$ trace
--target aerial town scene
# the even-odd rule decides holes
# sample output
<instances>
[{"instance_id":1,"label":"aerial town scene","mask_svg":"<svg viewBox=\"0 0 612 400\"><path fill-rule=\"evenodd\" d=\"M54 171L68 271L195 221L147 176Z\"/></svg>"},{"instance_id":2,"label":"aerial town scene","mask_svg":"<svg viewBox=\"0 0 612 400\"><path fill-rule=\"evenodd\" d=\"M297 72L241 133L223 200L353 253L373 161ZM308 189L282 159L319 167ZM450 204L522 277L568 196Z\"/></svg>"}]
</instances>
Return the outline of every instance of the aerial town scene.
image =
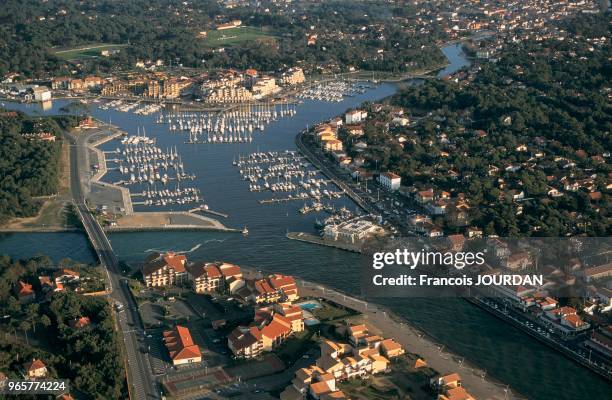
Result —
<instances>
[{"instance_id":1,"label":"aerial town scene","mask_svg":"<svg viewBox=\"0 0 612 400\"><path fill-rule=\"evenodd\" d=\"M606 0L97 0L3 0L0 15L0 399L126 399L345 400L608 399L612 397L612 105L611 3Z\"/></svg>"}]
</instances>

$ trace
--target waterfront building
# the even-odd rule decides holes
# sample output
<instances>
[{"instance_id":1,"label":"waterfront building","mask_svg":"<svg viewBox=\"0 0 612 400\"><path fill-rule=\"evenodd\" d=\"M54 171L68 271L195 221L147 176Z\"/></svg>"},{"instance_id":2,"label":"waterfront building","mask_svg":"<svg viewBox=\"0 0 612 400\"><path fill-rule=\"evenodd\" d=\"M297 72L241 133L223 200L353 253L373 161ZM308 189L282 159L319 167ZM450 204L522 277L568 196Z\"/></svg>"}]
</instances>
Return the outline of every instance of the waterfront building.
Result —
<instances>
[{"instance_id":1,"label":"waterfront building","mask_svg":"<svg viewBox=\"0 0 612 400\"><path fill-rule=\"evenodd\" d=\"M280 293L283 300L290 302L296 301L299 297L297 286L295 279L291 276L279 274L274 274L269 276L269 281L271 286Z\"/></svg>"},{"instance_id":2,"label":"waterfront building","mask_svg":"<svg viewBox=\"0 0 612 400\"><path fill-rule=\"evenodd\" d=\"M384 172L379 175L379 182L382 186L388 190L392 191L399 190L401 183L401 177L393 172Z\"/></svg>"},{"instance_id":3,"label":"waterfront building","mask_svg":"<svg viewBox=\"0 0 612 400\"><path fill-rule=\"evenodd\" d=\"M187 260L185 256L176 254L172 252L167 252L166 254L154 253L147 257L142 268L142 274L147 287L155 287L176 285L186 282L188 279L187 272L185 267Z\"/></svg>"},{"instance_id":4,"label":"waterfront building","mask_svg":"<svg viewBox=\"0 0 612 400\"><path fill-rule=\"evenodd\" d=\"M388 358L394 358L403 355L405 352L404 348L401 345L390 338L390 339L381 340L380 345L381 353Z\"/></svg>"},{"instance_id":5,"label":"waterfront building","mask_svg":"<svg viewBox=\"0 0 612 400\"><path fill-rule=\"evenodd\" d=\"M254 299L255 303L259 304L264 303L274 303L279 301L281 297L281 293L270 285L267 279L260 279L253 282L254 291Z\"/></svg>"},{"instance_id":6,"label":"waterfront building","mask_svg":"<svg viewBox=\"0 0 612 400\"><path fill-rule=\"evenodd\" d=\"M281 78L281 82L285 85L296 85L305 82L305 76L303 70L299 67L293 67L288 70L282 74Z\"/></svg>"},{"instance_id":7,"label":"waterfront building","mask_svg":"<svg viewBox=\"0 0 612 400\"><path fill-rule=\"evenodd\" d=\"M187 266L189 277L192 282L194 289L196 293L210 293L218 291L224 287L224 278L218 266L214 263L197 263Z\"/></svg>"},{"instance_id":8,"label":"waterfront building","mask_svg":"<svg viewBox=\"0 0 612 400\"><path fill-rule=\"evenodd\" d=\"M32 95L34 100L37 101L47 101L51 100L52 94L51 96L51 92L47 87L39 86L38 87L34 87L32 90Z\"/></svg>"},{"instance_id":9,"label":"waterfront building","mask_svg":"<svg viewBox=\"0 0 612 400\"><path fill-rule=\"evenodd\" d=\"M328 224L324 227L323 234L325 238L351 244L360 244L369 239L386 234L386 232L384 228L362 217L359 217L336 224Z\"/></svg>"},{"instance_id":10,"label":"waterfront building","mask_svg":"<svg viewBox=\"0 0 612 400\"><path fill-rule=\"evenodd\" d=\"M198 345L194 343L188 328L177 325L173 330L165 331L163 333L163 340L168 352L174 366L188 364L198 363L202 361L202 356L201 351Z\"/></svg>"},{"instance_id":11,"label":"waterfront building","mask_svg":"<svg viewBox=\"0 0 612 400\"><path fill-rule=\"evenodd\" d=\"M348 111L345 115L345 123L348 124L356 124L361 122L367 118L367 113L366 111L358 110L350 110L352 111Z\"/></svg>"},{"instance_id":12,"label":"waterfront building","mask_svg":"<svg viewBox=\"0 0 612 400\"><path fill-rule=\"evenodd\" d=\"M69 84L72 78L68 77L56 77L51 80L51 88L54 90L65 90L69 89Z\"/></svg>"},{"instance_id":13,"label":"waterfront building","mask_svg":"<svg viewBox=\"0 0 612 400\"><path fill-rule=\"evenodd\" d=\"M276 85L276 81L274 78L265 76L266 77L261 77L257 79L253 85L251 90L253 94L253 98L260 99L271 95L279 91L281 89Z\"/></svg>"},{"instance_id":14,"label":"waterfront building","mask_svg":"<svg viewBox=\"0 0 612 400\"><path fill-rule=\"evenodd\" d=\"M225 86L212 89L208 90L207 94L204 100L207 103L231 103L248 102L253 100L253 95L250 91L243 87L239 86Z\"/></svg>"}]
</instances>

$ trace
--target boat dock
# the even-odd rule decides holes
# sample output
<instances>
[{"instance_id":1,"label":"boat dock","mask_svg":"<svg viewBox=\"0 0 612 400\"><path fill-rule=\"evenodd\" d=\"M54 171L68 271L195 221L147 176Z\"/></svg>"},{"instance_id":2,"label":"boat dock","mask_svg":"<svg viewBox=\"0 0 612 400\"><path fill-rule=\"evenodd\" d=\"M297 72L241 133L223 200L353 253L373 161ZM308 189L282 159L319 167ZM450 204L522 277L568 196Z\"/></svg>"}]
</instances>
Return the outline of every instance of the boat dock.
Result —
<instances>
[{"instance_id":1,"label":"boat dock","mask_svg":"<svg viewBox=\"0 0 612 400\"><path fill-rule=\"evenodd\" d=\"M189 213L194 213L198 212L198 211L207 213L225 218L227 218L230 216L227 214L223 213L206 208L206 207L201 206L188 210Z\"/></svg>"},{"instance_id":2,"label":"boat dock","mask_svg":"<svg viewBox=\"0 0 612 400\"><path fill-rule=\"evenodd\" d=\"M318 236L303 232L288 232L285 236L289 239L294 240L320 245L337 248L343 250L357 253L361 253L361 248L360 246L333 240L327 240Z\"/></svg>"}]
</instances>

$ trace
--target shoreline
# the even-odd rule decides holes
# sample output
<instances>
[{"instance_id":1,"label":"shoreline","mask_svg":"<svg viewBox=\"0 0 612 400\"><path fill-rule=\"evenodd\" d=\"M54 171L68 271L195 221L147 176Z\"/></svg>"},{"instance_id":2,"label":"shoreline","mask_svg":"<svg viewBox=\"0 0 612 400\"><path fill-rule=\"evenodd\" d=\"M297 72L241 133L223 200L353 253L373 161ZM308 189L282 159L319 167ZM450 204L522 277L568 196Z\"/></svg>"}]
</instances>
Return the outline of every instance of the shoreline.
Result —
<instances>
[{"instance_id":1,"label":"shoreline","mask_svg":"<svg viewBox=\"0 0 612 400\"><path fill-rule=\"evenodd\" d=\"M346 294L339 290L295 276L301 299L312 298L320 298L353 310L362 314L366 323L381 331L385 337L391 337L397 340L407 351L423 358L432 369L442 375L455 372L460 374L465 387L477 398L497 400L518 399L526 399L526 397L495 377L489 375L483 370L463 357L451 351L444 351L445 345L441 344L432 336L426 332L414 326L406 319L396 314L385 306L365 300L359 296ZM260 278L268 272L262 272L251 266L241 266L246 278Z\"/></svg>"},{"instance_id":2,"label":"shoreline","mask_svg":"<svg viewBox=\"0 0 612 400\"><path fill-rule=\"evenodd\" d=\"M383 332L385 336L394 337L409 352L414 353L425 359L429 366L441 374L456 372L460 374L465 387L478 398L489 399L522 399L526 398L495 377L487 375L485 371L455 353L448 351L444 351L444 345L438 344L437 340L427 333L410 324L406 319L399 316L384 306L354 297L322 285L297 278L298 286L302 292L301 296L307 293L312 297L323 298L362 313L369 323Z\"/></svg>"}]
</instances>

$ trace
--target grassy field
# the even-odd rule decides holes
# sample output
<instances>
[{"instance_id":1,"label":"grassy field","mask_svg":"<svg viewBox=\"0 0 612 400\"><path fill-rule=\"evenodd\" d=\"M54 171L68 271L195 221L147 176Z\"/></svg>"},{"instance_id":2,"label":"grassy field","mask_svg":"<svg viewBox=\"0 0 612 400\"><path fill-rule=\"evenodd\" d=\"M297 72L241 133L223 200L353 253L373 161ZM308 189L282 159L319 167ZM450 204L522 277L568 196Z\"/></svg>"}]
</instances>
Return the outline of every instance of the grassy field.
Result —
<instances>
[{"instance_id":1,"label":"grassy field","mask_svg":"<svg viewBox=\"0 0 612 400\"><path fill-rule=\"evenodd\" d=\"M102 50L110 50L119 49L128 45L120 44L106 44L102 43L100 44L95 44L80 46L75 48L60 50L53 51L53 54L59 58L65 60L69 60L81 58L86 58L99 57Z\"/></svg>"},{"instance_id":2,"label":"grassy field","mask_svg":"<svg viewBox=\"0 0 612 400\"><path fill-rule=\"evenodd\" d=\"M204 43L210 46L217 47L230 46L249 41L268 38L273 38L274 36L269 33L262 31L258 28L246 26L242 26L236 28L219 31L215 30L208 31Z\"/></svg>"},{"instance_id":3,"label":"grassy field","mask_svg":"<svg viewBox=\"0 0 612 400\"><path fill-rule=\"evenodd\" d=\"M321 302L322 307L314 310L312 310L312 314L318 319L323 322L327 322L354 316L359 315L352 310L348 310L331 304L327 302Z\"/></svg>"}]
</instances>

